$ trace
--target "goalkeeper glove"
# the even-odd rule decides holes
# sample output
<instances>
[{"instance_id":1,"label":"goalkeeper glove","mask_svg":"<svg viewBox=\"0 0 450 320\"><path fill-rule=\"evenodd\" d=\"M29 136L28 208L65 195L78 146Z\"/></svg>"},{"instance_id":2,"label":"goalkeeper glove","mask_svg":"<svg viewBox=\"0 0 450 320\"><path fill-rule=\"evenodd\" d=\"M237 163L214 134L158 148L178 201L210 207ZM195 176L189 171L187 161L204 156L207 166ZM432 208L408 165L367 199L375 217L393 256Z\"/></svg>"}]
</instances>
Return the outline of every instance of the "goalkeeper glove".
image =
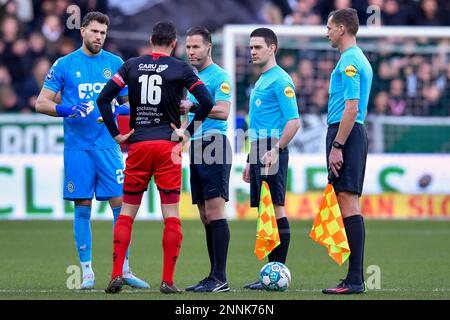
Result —
<instances>
[{"instance_id":1,"label":"goalkeeper glove","mask_svg":"<svg viewBox=\"0 0 450 320\"><path fill-rule=\"evenodd\" d=\"M70 107L69 107L62 105L56 105L56 112L59 118L60 117L71 117L71 118L79 116L83 117L83 118L90 113L93 109L93 107L88 104L84 103L78 103L80 104Z\"/></svg>"}]
</instances>

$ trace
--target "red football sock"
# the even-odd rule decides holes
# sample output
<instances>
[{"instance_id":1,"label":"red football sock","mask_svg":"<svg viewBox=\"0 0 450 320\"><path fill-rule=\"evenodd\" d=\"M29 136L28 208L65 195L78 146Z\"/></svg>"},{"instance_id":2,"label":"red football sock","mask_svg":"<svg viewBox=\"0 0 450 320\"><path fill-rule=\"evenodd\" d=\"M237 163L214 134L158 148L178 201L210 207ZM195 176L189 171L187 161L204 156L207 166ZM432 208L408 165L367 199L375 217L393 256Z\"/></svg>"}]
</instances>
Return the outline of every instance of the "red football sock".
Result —
<instances>
[{"instance_id":1,"label":"red football sock","mask_svg":"<svg viewBox=\"0 0 450 320\"><path fill-rule=\"evenodd\" d=\"M133 222L133 218L129 216L121 215L120 214L114 227L113 256L113 269L111 279L113 279L117 276L122 276L123 265L127 250L129 246L131 237L132 226Z\"/></svg>"},{"instance_id":2,"label":"red football sock","mask_svg":"<svg viewBox=\"0 0 450 320\"><path fill-rule=\"evenodd\" d=\"M181 223L179 219L175 217L171 217L164 220L165 227L164 228L162 244L164 253L163 270L162 281L166 282L170 285L173 285L173 281L175 266L180 251L182 239L183 237L181 229Z\"/></svg>"}]
</instances>

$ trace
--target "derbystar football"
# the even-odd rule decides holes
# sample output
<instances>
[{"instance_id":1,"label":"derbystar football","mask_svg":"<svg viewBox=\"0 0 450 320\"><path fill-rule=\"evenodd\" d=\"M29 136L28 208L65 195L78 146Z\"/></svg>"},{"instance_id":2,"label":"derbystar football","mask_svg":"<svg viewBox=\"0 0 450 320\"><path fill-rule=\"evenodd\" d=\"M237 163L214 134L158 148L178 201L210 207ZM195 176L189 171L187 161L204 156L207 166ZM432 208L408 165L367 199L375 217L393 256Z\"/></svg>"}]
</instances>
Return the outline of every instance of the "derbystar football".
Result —
<instances>
[{"instance_id":1,"label":"derbystar football","mask_svg":"<svg viewBox=\"0 0 450 320\"><path fill-rule=\"evenodd\" d=\"M265 290L270 291L285 291L289 287L291 280L291 275L289 270L285 264L278 262L270 262L264 265L260 271L259 280Z\"/></svg>"}]
</instances>

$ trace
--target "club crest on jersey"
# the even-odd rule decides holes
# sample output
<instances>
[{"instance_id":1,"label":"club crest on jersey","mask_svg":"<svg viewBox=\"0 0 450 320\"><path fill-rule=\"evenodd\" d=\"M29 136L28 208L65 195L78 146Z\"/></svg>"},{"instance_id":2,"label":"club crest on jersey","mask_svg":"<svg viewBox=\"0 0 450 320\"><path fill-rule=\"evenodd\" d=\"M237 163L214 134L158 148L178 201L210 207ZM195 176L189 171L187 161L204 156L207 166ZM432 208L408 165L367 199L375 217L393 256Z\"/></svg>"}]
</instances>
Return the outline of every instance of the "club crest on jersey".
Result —
<instances>
[{"instance_id":1,"label":"club crest on jersey","mask_svg":"<svg viewBox=\"0 0 450 320\"><path fill-rule=\"evenodd\" d=\"M287 86L286 88L285 86L284 92L285 96L287 96L289 98L293 98L295 96L295 92L291 86Z\"/></svg>"},{"instance_id":2,"label":"club crest on jersey","mask_svg":"<svg viewBox=\"0 0 450 320\"><path fill-rule=\"evenodd\" d=\"M357 73L357 71L355 67L351 65L348 65L345 69L345 71L344 71L347 76L352 77L356 75Z\"/></svg>"},{"instance_id":3,"label":"club crest on jersey","mask_svg":"<svg viewBox=\"0 0 450 320\"><path fill-rule=\"evenodd\" d=\"M225 82L223 82L220 86L220 90L225 94L229 94L231 90L229 83Z\"/></svg>"},{"instance_id":4,"label":"club crest on jersey","mask_svg":"<svg viewBox=\"0 0 450 320\"><path fill-rule=\"evenodd\" d=\"M157 69L156 70L157 74L158 73L162 72L168 68L168 65L159 65Z\"/></svg>"},{"instance_id":5,"label":"club crest on jersey","mask_svg":"<svg viewBox=\"0 0 450 320\"><path fill-rule=\"evenodd\" d=\"M258 99L256 99L255 104L258 108L261 104L261 101L258 97Z\"/></svg>"},{"instance_id":6,"label":"club crest on jersey","mask_svg":"<svg viewBox=\"0 0 450 320\"><path fill-rule=\"evenodd\" d=\"M103 70L103 74L104 78L109 79L112 77L112 71L109 69L107 68Z\"/></svg>"},{"instance_id":7,"label":"club crest on jersey","mask_svg":"<svg viewBox=\"0 0 450 320\"><path fill-rule=\"evenodd\" d=\"M69 193L73 193L75 188L74 183L71 181L70 180L67 184L67 189Z\"/></svg>"}]
</instances>

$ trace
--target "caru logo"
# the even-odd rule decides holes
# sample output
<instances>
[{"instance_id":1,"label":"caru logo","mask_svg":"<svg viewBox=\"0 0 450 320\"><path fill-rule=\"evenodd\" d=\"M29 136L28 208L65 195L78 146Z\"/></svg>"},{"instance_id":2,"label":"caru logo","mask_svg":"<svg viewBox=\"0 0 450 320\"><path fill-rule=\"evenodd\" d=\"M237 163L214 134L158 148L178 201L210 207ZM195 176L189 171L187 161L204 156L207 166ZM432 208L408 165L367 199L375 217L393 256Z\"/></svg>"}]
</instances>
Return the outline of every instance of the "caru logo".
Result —
<instances>
[{"instance_id":1,"label":"caru logo","mask_svg":"<svg viewBox=\"0 0 450 320\"><path fill-rule=\"evenodd\" d=\"M106 83L81 83L83 84L79 84L78 88L79 96L80 99L94 99L94 94L97 94L101 92Z\"/></svg>"}]
</instances>

